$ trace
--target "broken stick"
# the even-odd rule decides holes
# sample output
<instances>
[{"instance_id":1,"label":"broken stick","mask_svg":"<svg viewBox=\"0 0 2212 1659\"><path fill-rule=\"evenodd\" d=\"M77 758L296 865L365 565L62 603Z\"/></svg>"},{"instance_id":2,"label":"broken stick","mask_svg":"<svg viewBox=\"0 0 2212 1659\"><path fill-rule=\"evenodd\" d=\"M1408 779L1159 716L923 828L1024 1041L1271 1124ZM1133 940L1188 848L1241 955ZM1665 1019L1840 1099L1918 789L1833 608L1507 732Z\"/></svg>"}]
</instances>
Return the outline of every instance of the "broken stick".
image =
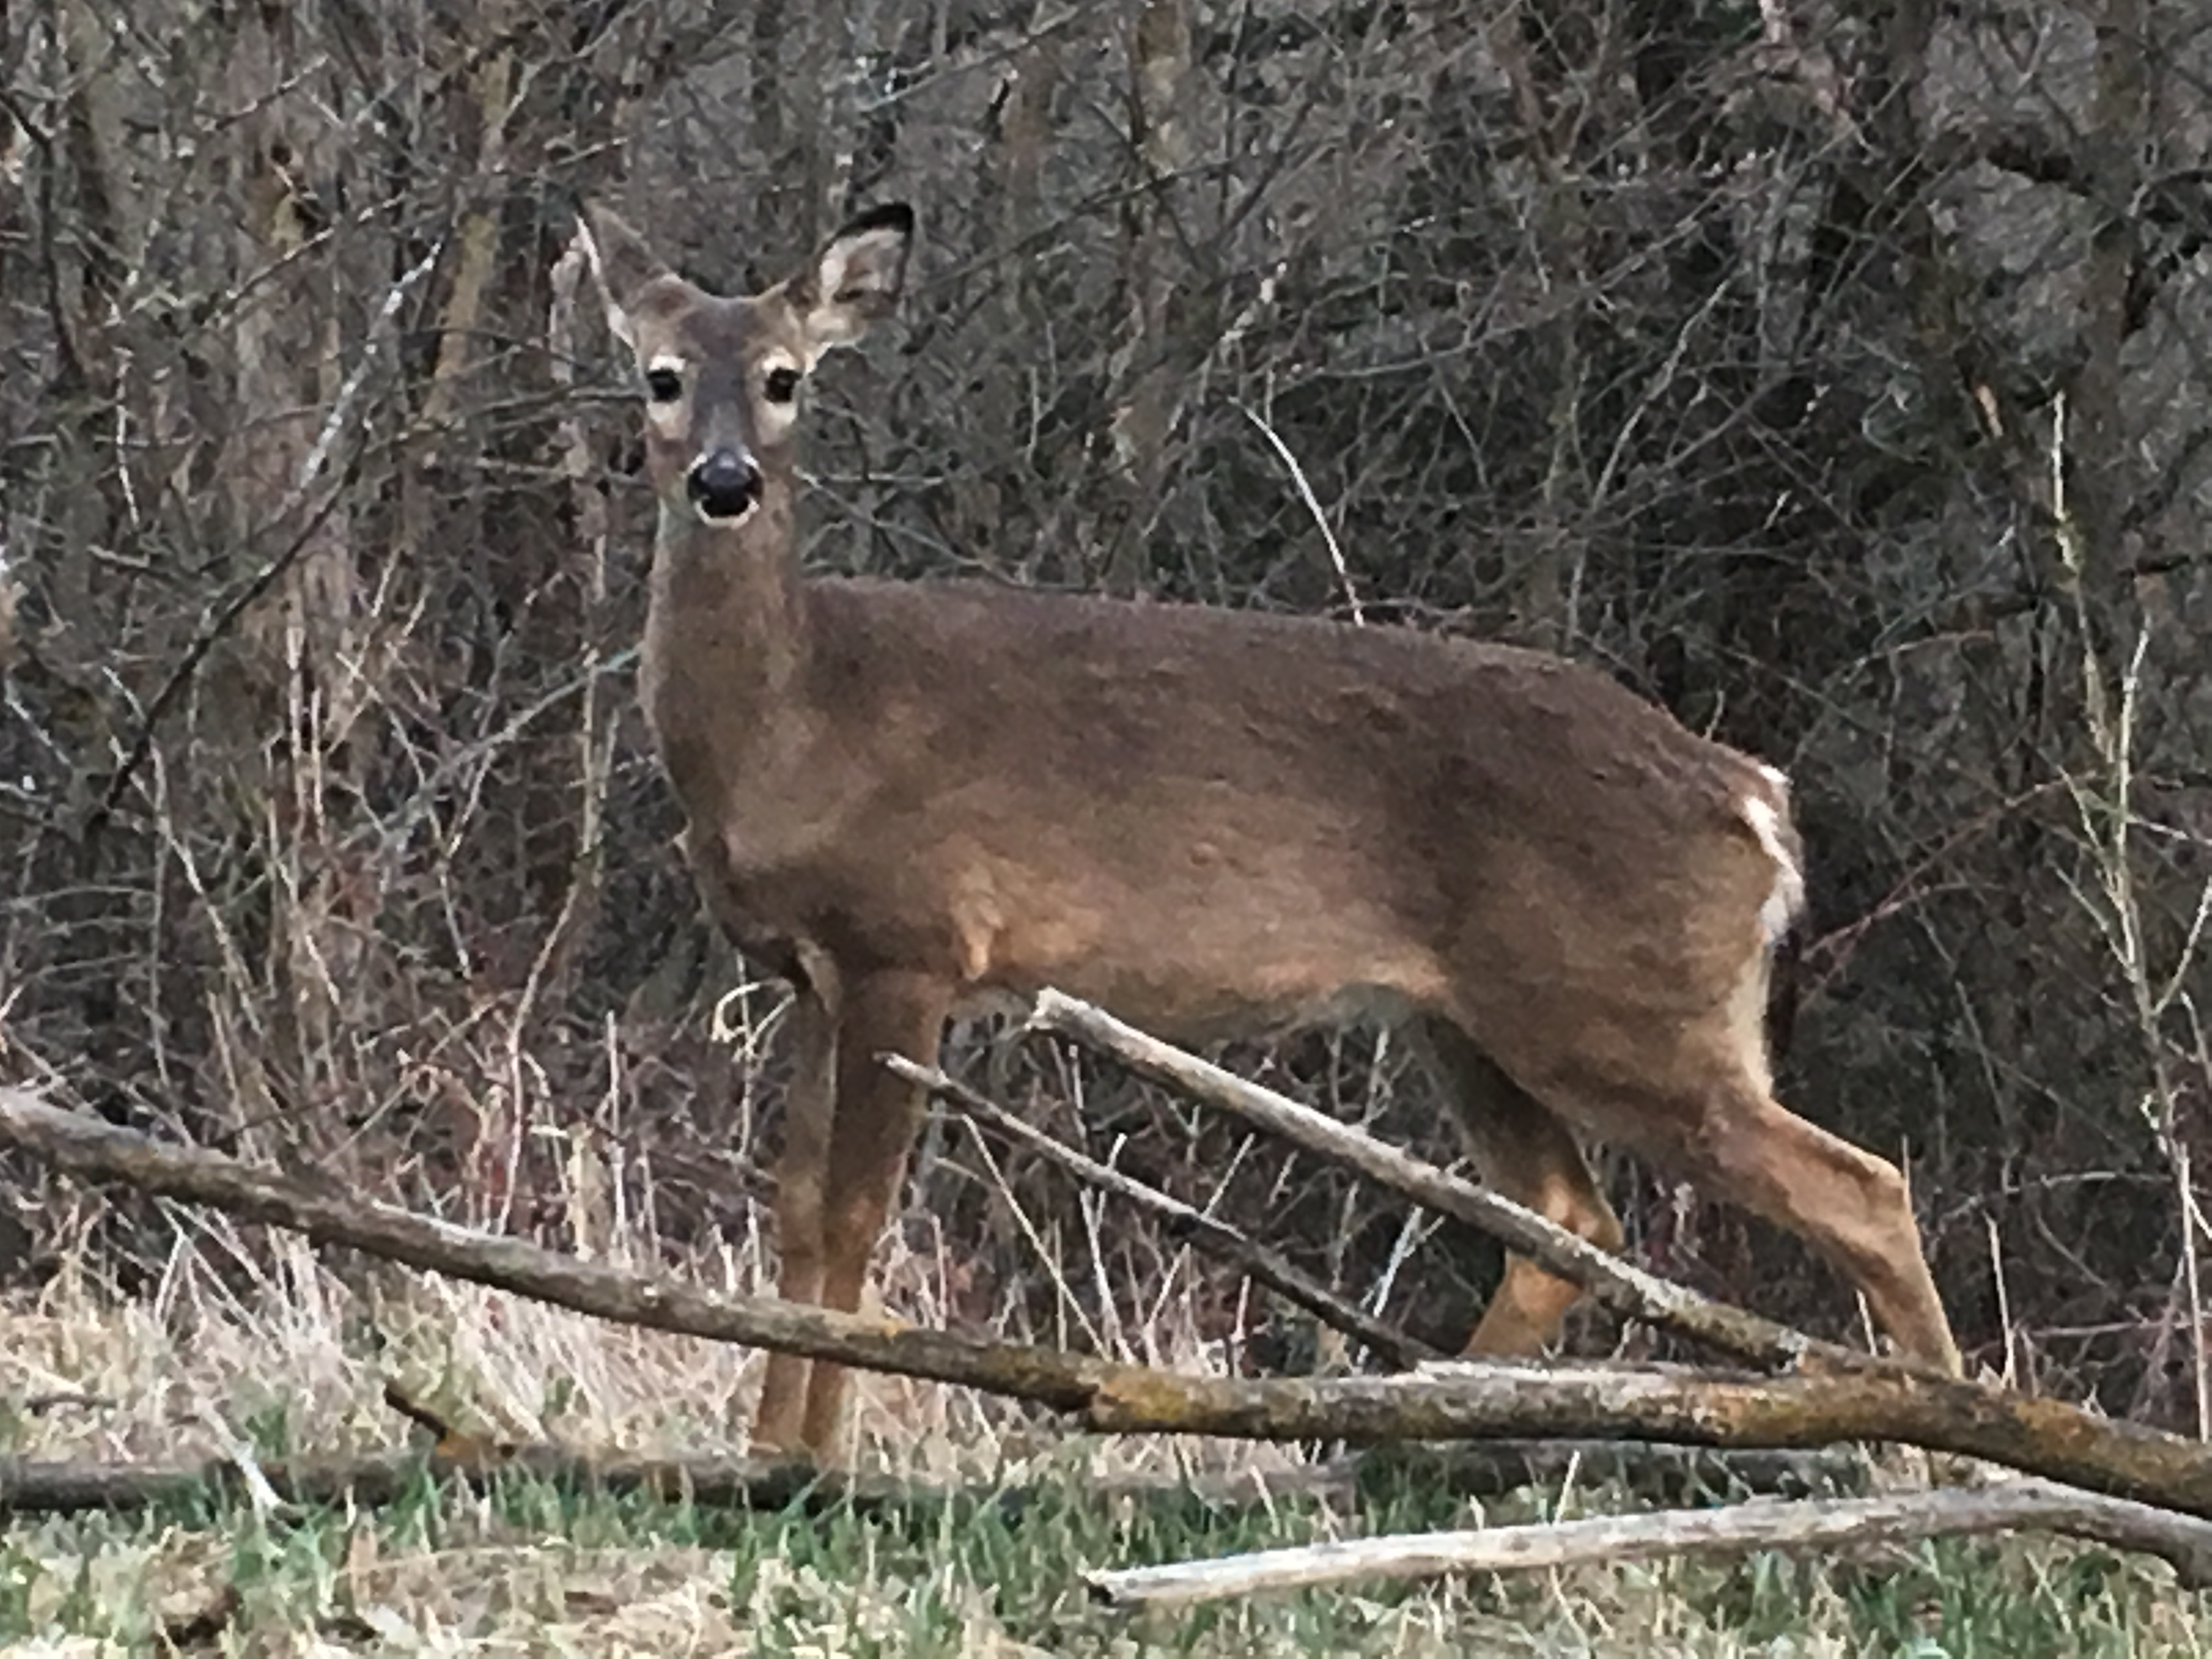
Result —
<instances>
[{"instance_id":1,"label":"broken stick","mask_svg":"<svg viewBox=\"0 0 2212 1659\"><path fill-rule=\"evenodd\" d=\"M1769 1368L1787 1369L1811 1363L1845 1370L1920 1370L1822 1340L1650 1274L1494 1191L1462 1179L1346 1124L1158 1040L1090 1005L1049 988L1038 994L1029 1027L1064 1036L1186 1096L1227 1111L1505 1243L1558 1275L1580 1285L1613 1310L1668 1328L1711 1347Z\"/></svg>"},{"instance_id":2,"label":"broken stick","mask_svg":"<svg viewBox=\"0 0 2212 1659\"><path fill-rule=\"evenodd\" d=\"M2049 1531L2159 1556L2170 1563L2186 1588L2212 1586L2212 1523L2037 1480L2020 1480L1984 1489L1949 1489L1884 1498L1786 1502L1759 1500L1716 1510L1679 1510L1347 1540L1137 1569L1086 1572L1085 1580L1096 1599L1114 1606L1182 1606L1359 1580L1401 1581L1479 1571L1495 1572L1614 1564L1677 1556L1713 1557L1768 1550L1829 1549L2024 1529Z\"/></svg>"},{"instance_id":3,"label":"broken stick","mask_svg":"<svg viewBox=\"0 0 2212 1659\"><path fill-rule=\"evenodd\" d=\"M1080 1178L1167 1218L1171 1234L1206 1250L1403 1369L1445 1357L1440 1351L1369 1315L1232 1226L1063 1144L936 1067L924 1067L900 1054L881 1055L885 1066L1000 1133L1053 1160Z\"/></svg>"}]
</instances>

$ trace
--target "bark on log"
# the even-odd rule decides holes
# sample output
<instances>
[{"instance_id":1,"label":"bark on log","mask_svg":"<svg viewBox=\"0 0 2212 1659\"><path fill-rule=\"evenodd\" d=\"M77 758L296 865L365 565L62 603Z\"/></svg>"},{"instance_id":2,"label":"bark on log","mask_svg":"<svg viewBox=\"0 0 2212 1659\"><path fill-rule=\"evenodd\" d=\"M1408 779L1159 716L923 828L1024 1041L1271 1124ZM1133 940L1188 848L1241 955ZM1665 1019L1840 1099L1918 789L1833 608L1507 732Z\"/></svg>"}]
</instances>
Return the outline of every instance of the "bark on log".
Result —
<instances>
[{"instance_id":1,"label":"bark on log","mask_svg":"<svg viewBox=\"0 0 2212 1659\"><path fill-rule=\"evenodd\" d=\"M1226 1111L1501 1241L1584 1289L1616 1312L1658 1324L1723 1352L1773 1369L1819 1365L1849 1370L1917 1370L1920 1369L1829 1343L1649 1274L1503 1195L1456 1176L1322 1114L1165 1043L1088 1004L1048 988L1037 996L1028 1026L1066 1036L1189 1097Z\"/></svg>"},{"instance_id":2,"label":"bark on log","mask_svg":"<svg viewBox=\"0 0 2212 1659\"><path fill-rule=\"evenodd\" d=\"M339 1459L304 1459L259 1464L259 1471L280 1501L317 1506L347 1501L372 1506L398 1501L422 1480L514 1473L622 1494L641 1492L715 1507L781 1508L805 1499L846 1503L865 1510L945 1499L953 1492L878 1478L837 1475L794 1463L742 1457L598 1458L551 1445L477 1449L461 1456L441 1450L409 1449ZM241 1491L246 1482L236 1463L218 1456L198 1462L106 1464L73 1460L0 1459L0 1516L132 1510Z\"/></svg>"},{"instance_id":3,"label":"bark on log","mask_svg":"<svg viewBox=\"0 0 2212 1659\"><path fill-rule=\"evenodd\" d=\"M1458 1362L1407 1376L1246 1381L1177 1376L1132 1366L1102 1382L1081 1410L1082 1422L1095 1431L1192 1432L1243 1438L1338 1439L1364 1445L1397 1441L1567 1437L1656 1441L1686 1445L1800 1449L1852 1441L1887 1440L1984 1460L2109 1494L2212 1517L2212 1448L2145 1426L2103 1419L2057 1401L2034 1399L1974 1383L1899 1371L1817 1371L1777 1378L1611 1367Z\"/></svg>"},{"instance_id":4,"label":"bark on log","mask_svg":"<svg viewBox=\"0 0 2212 1659\"><path fill-rule=\"evenodd\" d=\"M336 1194L198 1148L165 1145L84 1115L57 1109L21 1090L0 1089L0 1139L80 1175L125 1180L149 1192L216 1206L255 1220L621 1322L971 1387L1051 1406L1093 1431L1182 1433L1267 1439L1333 1439L1357 1443L1575 1437L1743 1448L1802 1449L1856 1440L1890 1440L1989 1461L2106 1493L2212 1516L2212 1448L2140 1425L2107 1421L2063 1404L1887 1365L1764 1379L1620 1367L1451 1364L1401 1377L1248 1380L1192 1376L763 1299L717 1297L660 1275L623 1271Z\"/></svg>"},{"instance_id":5,"label":"bark on log","mask_svg":"<svg viewBox=\"0 0 2212 1659\"><path fill-rule=\"evenodd\" d=\"M1531 1487L1614 1490L1654 1507L1695 1507L1753 1497L1834 1498L1866 1495L1874 1466L1865 1451L1852 1445L1798 1451L1729 1449L1622 1440L1547 1438L1382 1445L1337 1460L1355 1472L1359 1492L1376 1499L1405 1490L1486 1500Z\"/></svg>"},{"instance_id":6,"label":"bark on log","mask_svg":"<svg viewBox=\"0 0 2212 1659\"><path fill-rule=\"evenodd\" d=\"M1068 1146L937 1068L921 1066L902 1054L882 1055L884 1066L1005 1136L1039 1152L1087 1182L1149 1209L1167 1220L1170 1236L1206 1251L1403 1369L1445 1357L1441 1352L1357 1308L1273 1251L1191 1206Z\"/></svg>"},{"instance_id":7,"label":"bark on log","mask_svg":"<svg viewBox=\"0 0 2212 1659\"><path fill-rule=\"evenodd\" d=\"M443 1449L412 1449L343 1458L307 1458L259 1464L259 1472L280 1501L298 1506L381 1505L401 1501L422 1482L515 1474L619 1495L636 1493L711 1508L779 1510L803 1503L811 1510L835 1506L866 1513L967 1506L1015 1517L1054 1489L1049 1485L942 1485L820 1469L792 1461L705 1455L650 1457L594 1455L547 1443L519 1447L477 1448L462 1455ZM80 1460L0 1458L0 1516L91 1511L127 1511L243 1492L246 1479L234 1461L219 1456L197 1462L106 1464ZM1346 1459L1301 1469L1164 1477L1128 1475L1084 1480L1080 1490L1086 1497L1138 1502L1191 1499L1226 1507L1276 1504L1295 1498L1321 1498L1347 1504L1358 1497L1357 1472Z\"/></svg>"},{"instance_id":8,"label":"bark on log","mask_svg":"<svg viewBox=\"0 0 2212 1659\"><path fill-rule=\"evenodd\" d=\"M1348 1540L1152 1567L1086 1573L1085 1578L1096 1599L1114 1606L1177 1607L1358 1580L1408 1580L1465 1572L1525 1571L1647 1560L1674 1556L1715 1557L1765 1550L1837 1549L2023 1529L2050 1531L2160 1557L2172 1564L2185 1588L2212 1585L2212 1523L2038 1481L2016 1481L1985 1490L1954 1489L1893 1497L1808 1502L1758 1501L1717 1510L1681 1510Z\"/></svg>"},{"instance_id":9,"label":"bark on log","mask_svg":"<svg viewBox=\"0 0 2212 1659\"><path fill-rule=\"evenodd\" d=\"M1346 1506L1394 1485L1490 1498L1530 1486L1555 1487L1573 1475L1583 1486L1616 1486L1644 1500L1686 1505L1714 1491L1790 1495L1863 1484L1866 1460L1849 1454L1740 1453L1619 1443L1535 1441L1395 1449L1284 1469L1084 1476L1080 1488L1085 1498L1142 1503L1160 1498L1234 1508L1318 1498ZM609 1455L548 1444L460 1449L453 1443L345 1457L263 1462L258 1470L281 1502L307 1507L349 1502L370 1507L400 1501L420 1483L509 1472L617 1494L641 1493L715 1508L848 1507L865 1512L968 1504L1016 1516L1054 1489L1054 1484L971 1486L917 1482L820 1470L789 1461L696 1454L663 1457ZM228 1457L113 1465L78 1459L0 1458L0 1516L132 1510L240 1491L245 1477Z\"/></svg>"}]
</instances>

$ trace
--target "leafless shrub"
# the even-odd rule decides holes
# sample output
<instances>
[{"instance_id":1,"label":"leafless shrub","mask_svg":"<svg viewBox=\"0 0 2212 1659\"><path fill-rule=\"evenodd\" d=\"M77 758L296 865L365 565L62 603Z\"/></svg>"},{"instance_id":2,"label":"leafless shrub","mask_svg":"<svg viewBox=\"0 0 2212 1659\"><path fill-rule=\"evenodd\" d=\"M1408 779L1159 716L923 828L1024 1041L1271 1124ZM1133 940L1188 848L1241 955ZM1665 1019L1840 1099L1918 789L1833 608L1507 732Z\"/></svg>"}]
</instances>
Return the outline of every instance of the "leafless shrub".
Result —
<instances>
[{"instance_id":1,"label":"leafless shrub","mask_svg":"<svg viewBox=\"0 0 2212 1659\"><path fill-rule=\"evenodd\" d=\"M1816 0L1737 10L1137 1L1082 8L497 4L433 14L313 5L262 11L61 1L0 15L0 590L8 597L0 778L8 1054L97 1104L497 1224L590 1242L572 1197L583 1158L673 1242L748 1237L780 1083L769 989L737 1000L738 1045L711 1040L710 1011L746 978L696 912L626 681L646 535L612 355L560 276L572 194L605 191L713 281L772 280L854 202L904 195L923 210L926 267L900 340L831 368L811 417L816 562L1308 609L1538 641L1582 654L1795 775L1817 872L1784 1091L1811 1115L1909 1160L1961 1336L1998 1361L1994 1227L2012 1330L2045 1384L2172 1415L2196 1387L2170 1311L2181 1265L2171 1162L2131 1118L2150 1064L2129 978L2071 891L2098 878L2062 782L2096 767L2084 687L2130 688L2130 900L2161 961L2176 961L2212 860L2205 611L2207 18L2200 3L1911 14ZM1276 1234L1432 1337L1463 1322L1488 1262L1324 1173L1053 1059L970 1047L1001 1091L1081 1103L1086 1131L1158 1182ZM944 1317L1020 1317L1039 1334L1124 1342L1170 1285L1212 1339L1258 1341L1255 1311L1121 1217L1060 1224L1054 1275L1014 1215L1077 1215L1047 1174L933 1142L908 1229L947 1239ZM1850 1317L1787 1246L1622 1163L1613 1179L1638 1245L1695 1280L1832 1329ZM1436 1107L1371 1036L1241 1057L1443 1153ZM2177 1124L2202 1111L2201 952L2166 1005ZM2069 587L2046 453L2059 398L2070 410L2061 469L2085 558ZM70 1202L15 1170L30 1235L65 1227ZM106 1243L160 1259L157 1218L133 1215Z\"/></svg>"}]
</instances>

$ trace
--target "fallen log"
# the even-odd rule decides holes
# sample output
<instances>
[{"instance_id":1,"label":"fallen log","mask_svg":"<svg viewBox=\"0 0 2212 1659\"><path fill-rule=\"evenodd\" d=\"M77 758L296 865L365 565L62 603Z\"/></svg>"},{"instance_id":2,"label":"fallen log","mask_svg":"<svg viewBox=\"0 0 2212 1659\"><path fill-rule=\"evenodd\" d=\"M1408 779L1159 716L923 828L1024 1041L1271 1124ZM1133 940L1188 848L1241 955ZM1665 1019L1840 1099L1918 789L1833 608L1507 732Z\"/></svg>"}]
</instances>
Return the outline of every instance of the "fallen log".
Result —
<instances>
[{"instance_id":1,"label":"fallen log","mask_svg":"<svg viewBox=\"0 0 2212 1659\"><path fill-rule=\"evenodd\" d=\"M1873 1461L1856 1445L1788 1450L1694 1447L1627 1440L1547 1438L1382 1444L1336 1460L1353 1471L1363 1498L1382 1501L1408 1490L1486 1501L1530 1488L1607 1489L1657 1507L1698 1507L1755 1496L1790 1498L1864 1496L1873 1474Z\"/></svg>"},{"instance_id":2,"label":"fallen log","mask_svg":"<svg viewBox=\"0 0 2212 1659\"><path fill-rule=\"evenodd\" d=\"M1316 1498L1348 1508L1376 1493L1407 1487L1487 1499L1530 1487L1555 1488L1570 1479L1650 1501L1685 1504L1717 1492L1790 1496L1863 1485L1866 1460L1852 1455L1725 1451L1625 1443L1512 1441L1448 1447L1395 1448L1284 1469L1084 1474L1076 1488L1087 1500L1193 1502L1225 1509ZM303 1508L349 1503L370 1508L401 1501L422 1484L514 1474L589 1490L734 1509L847 1508L863 1514L966 1504L1015 1517L1068 1483L1056 1475L1026 1483L938 1484L824 1470L793 1462L700 1453L654 1457L592 1453L548 1443L498 1446L449 1443L343 1457L307 1457L259 1462L258 1472L280 1502ZM114 1463L64 1458L0 1457L0 1516L100 1511L126 1512L242 1492L247 1478L230 1457Z\"/></svg>"},{"instance_id":3,"label":"fallen log","mask_svg":"<svg viewBox=\"0 0 2212 1659\"><path fill-rule=\"evenodd\" d=\"M568 1257L516 1238L486 1234L378 1201L357 1199L336 1187L247 1164L200 1147L161 1141L86 1114L58 1109L21 1089L0 1088L0 1139L79 1176L119 1181L149 1194L211 1206L246 1218L299 1231L318 1244L344 1246L416 1268L448 1274L616 1322L967 1386L1067 1411L1080 1410L1106 1376L1127 1367L1058 1351L915 1328L892 1318L842 1314L773 1298L719 1297L671 1277Z\"/></svg>"},{"instance_id":4,"label":"fallen log","mask_svg":"<svg viewBox=\"0 0 2212 1659\"><path fill-rule=\"evenodd\" d=\"M2212 1586L2212 1523L2039 1481L2022 1480L1978 1490L1957 1488L1882 1498L1788 1502L1759 1500L1716 1510L1681 1510L1346 1540L1135 1569L1091 1571L1084 1577L1095 1599L1117 1607L1176 1607L1357 1581L1401 1581L1458 1574L1604 1565L1674 1557L1723 1557L1763 1550L1829 1550L2029 1529L2055 1533L2165 1559L2187 1589Z\"/></svg>"},{"instance_id":5,"label":"fallen log","mask_svg":"<svg viewBox=\"0 0 2212 1659\"><path fill-rule=\"evenodd\" d=\"M454 1451L420 1447L345 1457L304 1458L258 1463L258 1472L280 1502L299 1507L391 1505L428 1482L520 1476L617 1496L637 1494L708 1508L779 1510L803 1504L811 1511L836 1508L867 1515L966 1507L1012 1519L1066 1483L934 1483L821 1469L793 1461L698 1454L653 1457L602 1455L543 1443ZM233 1459L216 1455L203 1460L112 1464L72 1459L0 1458L0 1516L88 1512L125 1512L244 1492L248 1479ZM1086 1498L1248 1506L1316 1498L1348 1504L1358 1497L1357 1471L1349 1459L1279 1472L1085 1477L1076 1489Z\"/></svg>"},{"instance_id":6,"label":"fallen log","mask_svg":"<svg viewBox=\"0 0 2212 1659\"><path fill-rule=\"evenodd\" d=\"M489 1237L191 1147L161 1143L86 1115L58 1109L23 1090L0 1089L0 1139L78 1175L125 1181L149 1193L207 1204L340 1245L624 1322L979 1389L1049 1407L1089 1431L1376 1442L1583 1437L1738 1448L1805 1449L1847 1441L1891 1441L1977 1458L2112 1495L2212 1516L2212 1448L2141 1425L2105 1420L2065 1404L1894 1366L1812 1370L1771 1379L1628 1367L1450 1364L1400 1376L1254 1380L1194 1376L762 1298L718 1297L665 1276L574 1260L514 1238Z\"/></svg>"},{"instance_id":7,"label":"fallen log","mask_svg":"<svg viewBox=\"0 0 2212 1659\"><path fill-rule=\"evenodd\" d=\"M1272 1504L1302 1497L1353 1503L1360 1492L1358 1462L1351 1457L1283 1469L1084 1474L1076 1485L1051 1476L1028 1483L919 1482L893 1476L825 1469L793 1459L710 1454L653 1456L587 1450L548 1442L504 1443L456 1429L440 1412L387 1382L384 1401L423 1432L413 1448L348 1456L243 1462L234 1452L200 1460L110 1463L79 1459L0 1458L0 1519L14 1515L133 1511L190 1499L236 1495L299 1508L348 1504L374 1507L400 1501L423 1483L522 1476L587 1491L718 1508L779 1510L803 1504L811 1513L836 1507L868 1515L954 1508L994 1511L1009 1521L1056 1491L1078 1490L1088 1499L1203 1503L1224 1507Z\"/></svg>"},{"instance_id":8,"label":"fallen log","mask_svg":"<svg viewBox=\"0 0 2212 1659\"><path fill-rule=\"evenodd\" d=\"M276 1498L289 1504L319 1507L347 1501L370 1507L396 1502L424 1482L511 1473L618 1494L640 1493L714 1507L781 1508L803 1500L842 1503L865 1511L945 1499L948 1492L885 1479L831 1474L788 1462L706 1455L659 1458L592 1456L552 1445L473 1449L459 1455L443 1449L411 1449L342 1458L311 1458L259 1462L258 1471ZM129 1511L244 1491L247 1479L234 1459L218 1455L204 1460L118 1464L57 1459L0 1458L0 1516L94 1511Z\"/></svg>"}]
</instances>

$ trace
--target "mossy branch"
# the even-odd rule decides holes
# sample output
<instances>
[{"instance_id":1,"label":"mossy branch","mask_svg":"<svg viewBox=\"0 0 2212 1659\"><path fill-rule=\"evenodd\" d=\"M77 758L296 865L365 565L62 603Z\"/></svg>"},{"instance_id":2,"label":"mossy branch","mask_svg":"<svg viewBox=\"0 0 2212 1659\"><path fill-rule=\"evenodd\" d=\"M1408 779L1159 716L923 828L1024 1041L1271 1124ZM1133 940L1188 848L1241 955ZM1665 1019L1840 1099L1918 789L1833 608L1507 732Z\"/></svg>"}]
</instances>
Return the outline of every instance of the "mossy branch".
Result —
<instances>
[{"instance_id":1,"label":"mossy branch","mask_svg":"<svg viewBox=\"0 0 2212 1659\"><path fill-rule=\"evenodd\" d=\"M2212 1448L2145 1427L2102 1419L2063 1403L1888 1366L1759 1378L1648 1368L1456 1364L1395 1377L1252 1380L1194 1376L760 1298L718 1297L665 1276L574 1260L514 1238L495 1237L247 1165L204 1149L163 1143L15 1090L0 1090L0 1139L82 1176L108 1179L302 1232L318 1243L345 1246L616 1321L975 1388L1050 1407L1090 1431L1354 1442L1582 1437L1734 1448L1807 1448L1852 1440L1887 1440L1985 1460L2108 1494L2212 1517Z\"/></svg>"}]
</instances>

